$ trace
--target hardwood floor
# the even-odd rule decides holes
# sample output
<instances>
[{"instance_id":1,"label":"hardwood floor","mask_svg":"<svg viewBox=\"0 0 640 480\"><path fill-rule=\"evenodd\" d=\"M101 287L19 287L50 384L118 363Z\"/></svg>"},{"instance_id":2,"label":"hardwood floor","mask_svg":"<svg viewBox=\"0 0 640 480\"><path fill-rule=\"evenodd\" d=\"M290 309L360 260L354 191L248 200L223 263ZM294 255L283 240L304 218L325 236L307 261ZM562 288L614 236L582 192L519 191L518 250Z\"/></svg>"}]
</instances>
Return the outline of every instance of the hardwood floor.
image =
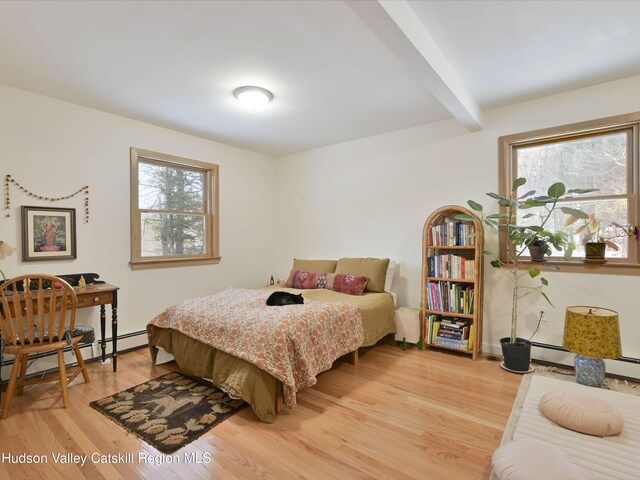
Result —
<instances>
[{"instance_id":1,"label":"hardwood floor","mask_svg":"<svg viewBox=\"0 0 640 480\"><path fill-rule=\"evenodd\" d=\"M484 358L474 362L467 357L439 351L404 350L390 344L363 350L357 367L347 362L347 358L339 360L331 371L322 374L316 386L298 395L298 407L279 416L272 425L259 422L249 407L222 423L170 457L165 456L91 408L89 402L128 388L175 369L174 364L153 367L147 349L120 355L117 374L112 373L111 365L88 364L91 381L88 385L76 379L69 389L69 408L64 410L58 384L39 385L25 388L24 395L15 399L7 419L0 421L0 479L131 479L135 478L206 479L485 479L489 477L491 455L498 445L522 377L502 370L496 361ZM55 455L68 453L88 457L85 463L55 463ZM19 455L34 455L29 464ZM181 463L162 463L177 457ZM32 463L39 458L46 459L47 463Z\"/></svg>"}]
</instances>

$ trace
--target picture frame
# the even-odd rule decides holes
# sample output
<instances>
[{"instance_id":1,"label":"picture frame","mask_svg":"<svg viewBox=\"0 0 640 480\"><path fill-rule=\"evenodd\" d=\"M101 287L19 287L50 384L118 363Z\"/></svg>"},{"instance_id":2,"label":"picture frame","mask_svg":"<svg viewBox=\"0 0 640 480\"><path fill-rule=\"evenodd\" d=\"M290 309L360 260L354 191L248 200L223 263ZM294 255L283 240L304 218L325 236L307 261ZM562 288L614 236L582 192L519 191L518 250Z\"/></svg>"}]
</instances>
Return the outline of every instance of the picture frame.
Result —
<instances>
[{"instance_id":1,"label":"picture frame","mask_svg":"<svg viewBox=\"0 0 640 480\"><path fill-rule=\"evenodd\" d=\"M76 258L76 232L75 209L71 208L56 208L29 206L21 206L22 218L22 260L26 262L49 260L67 260Z\"/></svg>"}]
</instances>

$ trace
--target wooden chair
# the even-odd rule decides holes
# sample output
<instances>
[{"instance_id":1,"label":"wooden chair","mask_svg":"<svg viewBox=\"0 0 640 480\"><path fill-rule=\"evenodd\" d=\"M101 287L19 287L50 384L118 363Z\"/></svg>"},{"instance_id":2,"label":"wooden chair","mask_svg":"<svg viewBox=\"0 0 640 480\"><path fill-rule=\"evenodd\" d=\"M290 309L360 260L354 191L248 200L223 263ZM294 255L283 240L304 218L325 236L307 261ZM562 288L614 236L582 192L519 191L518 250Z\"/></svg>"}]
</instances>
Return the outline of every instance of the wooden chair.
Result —
<instances>
[{"instance_id":1,"label":"wooden chair","mask_svg":"<svg viewBox=\"0 0 640 480\"><path fill-rule=\"evenodd\" d=\"M75 291L66 281L54 276L42 274L35 274L17 277L0 285L0 331L5 353L15 355L14 361L0 417L2 419L6 418L15 392L21 396L25 385L56 381L60 381L64 407L68 407L68 391L67 386L81 371L85 382L89 383L89 376L78 344L85 334L77 331L75 325L77 298ZM59 370L59 377L30 380L25 380L29 354L57 351ZM68 377L63 349L71 345L78 361L78 369ZM24 292L19 291L23 286Z\"/></svg>"}]
</instances>

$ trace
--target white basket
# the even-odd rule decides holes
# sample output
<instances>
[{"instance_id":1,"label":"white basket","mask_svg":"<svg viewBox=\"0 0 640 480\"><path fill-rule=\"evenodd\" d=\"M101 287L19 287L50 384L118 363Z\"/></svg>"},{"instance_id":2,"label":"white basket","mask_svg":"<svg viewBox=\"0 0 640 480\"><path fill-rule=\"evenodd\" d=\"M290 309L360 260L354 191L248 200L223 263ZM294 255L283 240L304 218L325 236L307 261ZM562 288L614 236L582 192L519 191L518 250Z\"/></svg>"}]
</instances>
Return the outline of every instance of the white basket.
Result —
<instances>
[{"instance_id":1,"label":"white basket","mask_svg":"<svg viewBox=\"0 0 640 480\"><path fill-rule=\"evenodd\" d=\"M411 308L401 307L395 311L395 323L397 332L395 336L395 340L400 341L405 341L409 343L418 343L420 339L420 327L419 310Z\"/></svg>"}]
</instances>

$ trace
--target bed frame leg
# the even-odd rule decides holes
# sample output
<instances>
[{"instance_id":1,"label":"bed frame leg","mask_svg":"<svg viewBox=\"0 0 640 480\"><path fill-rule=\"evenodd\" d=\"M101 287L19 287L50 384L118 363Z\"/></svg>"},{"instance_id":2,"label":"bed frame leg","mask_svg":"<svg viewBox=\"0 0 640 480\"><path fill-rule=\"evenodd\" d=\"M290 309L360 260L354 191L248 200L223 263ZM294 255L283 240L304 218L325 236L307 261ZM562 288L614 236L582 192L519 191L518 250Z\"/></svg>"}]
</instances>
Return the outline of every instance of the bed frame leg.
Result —
<instances>
[{"instance_id":1,"label":"bed frame leg","mask_svg":"<svg viewBox=\"0 0 640 480\"><path fill-rule=\"evenodd\" d=\"M283 410L283 396L281 393L277 394L276 393L275 404L275 411L276 415L280 414Z\"/></svg>"},{"instance_id":2,"label":"bed frame leg","mask_svg":"<svg viewBox=\"0 0 640 480\"><path fill-rule=\"evenodd\" d=\"M357 349L351 353L351 357L350 362L352 365L357 366L358 365L359 357L359 350Z\"/></svg>"}]
</instances>

